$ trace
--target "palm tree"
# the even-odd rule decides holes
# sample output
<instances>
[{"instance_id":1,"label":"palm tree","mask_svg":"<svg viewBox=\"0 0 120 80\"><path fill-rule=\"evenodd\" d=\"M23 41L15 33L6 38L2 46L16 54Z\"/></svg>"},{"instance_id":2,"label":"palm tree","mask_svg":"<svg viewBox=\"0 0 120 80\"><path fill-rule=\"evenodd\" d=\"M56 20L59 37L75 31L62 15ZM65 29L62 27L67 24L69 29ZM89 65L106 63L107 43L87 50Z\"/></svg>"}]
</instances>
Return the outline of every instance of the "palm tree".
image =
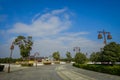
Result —
<instances>
[{"instance_id":1,"label":"palm tree","mask_svg":"<svg viewBox=\"0 0 120 80\"><path fill-rule=\"evenodd\" d=\"M32 43L32 38L33 37L29 36L27 38L23 36L19 36L15 39L14 44L19 46L20 51L20 55L21 55L23 59L28 58L30 56L30 52L32 49L33 41Z\"/></svg>"}]
</instances>

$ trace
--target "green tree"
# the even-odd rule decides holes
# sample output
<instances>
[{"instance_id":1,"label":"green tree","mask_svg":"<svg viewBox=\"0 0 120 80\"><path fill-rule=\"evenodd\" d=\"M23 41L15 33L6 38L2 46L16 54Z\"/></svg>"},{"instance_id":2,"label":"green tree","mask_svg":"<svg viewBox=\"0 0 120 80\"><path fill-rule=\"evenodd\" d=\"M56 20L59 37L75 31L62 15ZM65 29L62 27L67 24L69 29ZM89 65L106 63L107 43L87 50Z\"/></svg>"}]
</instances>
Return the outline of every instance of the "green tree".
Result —
<instances>
[{"instance_id":1,"label":"green tree","mask_svg":"<svg viewBox=\"0 0 120 80\"><path fill-rule=\"evenodd\" d=\"M66 52L67 61L71 62L72 59L71 54L70 52Z\"/></svg>"},{"instance_id":2,"label":"green tree","mask_svg":"<svg viewBox=\"0 0 120 80\"><path fill-rule=\"evenodd\" d=\"M52 56L55 60L60 60L60 55L58 51L56 52L54 52Z\"/></svg>"},{"instance_id":3,"label":"green tree","mask_svg":"<svg viewBox=\"0 0 120 80\"><path fill-rule=\"evenodd\" d=\"M90 60L93 62L97 62L101 61L101 53L99 52L95 52L97 53L93 52L90 56Z\"/></svg>"},{"instance_id":4,"label":"green tree","mask_svg":"<svg viewBox=\"0 0 120 80\"><path fill-rule=\"evenodd\" d=\"M80 53L76 53L75 58L75 62L80 64L84 64L85 63L87 59L85 55L85 54L78 52Z\"/></svg>"},{"instance_id":5,"label":"green tree","mask_svg":"<svg viewBox=\"0 0 120 80\"><path fill-rule=\"evenodd\" d=\"M23 36L19 36L15 39L14 44L19 46L21 56L23 57L21 58L28 58L30 56L30 52L32 49L33 41L32 43L32 38L33 37L29 36L27 38Z\"/></svg>"},{"instance_id":6,"label":"green tree","mask_svg":"<svg viewBox=\"0 0 120 80\"><path fill-rule=\"evenodd\" d=\"M102 49L104 49L101 56L102 57L102 61L107 62L112 62L114 65L114 62L119 62L120 60L120 44L114 43L116 42L112 42L108 44Z\"/></svg>"}]
</instances>

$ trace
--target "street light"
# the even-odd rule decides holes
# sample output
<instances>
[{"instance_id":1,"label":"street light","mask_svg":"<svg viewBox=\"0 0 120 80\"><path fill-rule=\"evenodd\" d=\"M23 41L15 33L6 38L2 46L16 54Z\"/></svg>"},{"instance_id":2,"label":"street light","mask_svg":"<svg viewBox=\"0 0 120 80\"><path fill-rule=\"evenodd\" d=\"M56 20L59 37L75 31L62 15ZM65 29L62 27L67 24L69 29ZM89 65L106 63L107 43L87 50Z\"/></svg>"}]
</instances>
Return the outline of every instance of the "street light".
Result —
<instances>
[{"instance_id":1,"label":"street light","mask_svg":"<svg viewBox=\"0 0 120 80\"><path fill-rule=\"evenodd\" d=\"M12 58L12 55L14 48L13 42L10 48L11 51L9 59L8 71L9 74L10 72L10 63L11 63L10 59Z\"/></svg>"},{"instance_id":2,"label":"street light","mask_svg":"<svg viewBox=\"0 0 120 80\"><path fill-rule=\"evenodd\" d=\"M100 39L104 38L104 44L106 45L107 44L107 40L108 38L108 40L112 39L112 37L110 33L111 32L107 32L103 30L104 31L98 31L99 35L98 33L98 39ZM106 40L106 33L107 34L107 38Z\"/></svg>"},{"instance_id":3,"label":"street light","mask_svg":"<svg viewBox=\"0 0 120 80\"><path fill-rule=\"evenodd\" d=\"M39 56L39 53L37 52L34 54L36 66L37 68L37 56Z\"/></svg>"},{"instance_id":4,"label":"street light","mask_svg":"<svg viewBox=\"0 0 120 80\"><path fill-rule=\"evenodd\" d=\"M81 52L80 51L80 47L74 47L73 50L74 51L77 53Z\"/></svg>"}]
</instances>

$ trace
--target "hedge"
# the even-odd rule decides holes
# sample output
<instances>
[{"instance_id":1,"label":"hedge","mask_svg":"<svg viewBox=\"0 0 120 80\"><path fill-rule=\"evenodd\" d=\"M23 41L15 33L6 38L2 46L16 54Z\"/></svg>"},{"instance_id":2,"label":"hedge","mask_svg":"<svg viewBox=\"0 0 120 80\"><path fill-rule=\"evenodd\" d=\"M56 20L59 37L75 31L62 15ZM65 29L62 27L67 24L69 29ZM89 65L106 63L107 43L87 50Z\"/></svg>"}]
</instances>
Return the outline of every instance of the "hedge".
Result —
<instances>
[{"instance_id":1,"label":"hedge","mask_svg":"<svg viewBox=\"0 0 120 80\"><path fill-rule=\"evenodd\" d=\"M22 63L21 66L25 66L30 67L34 65L31 63Z\"/></svg>"},{"instance_id":2,"label":"hedge","mask_svg":"<svg viewBox=\"0 0 120 80\"><path fill-rule=\"evenodd\" d=\"M106 73L114 75L119 75L120 77L120 65L102 65L98 64L100 65L92 64L80 64L74 63L73 66L80 68L81 68L94 71L99 72Z\"/></svg>"}]
</instances>

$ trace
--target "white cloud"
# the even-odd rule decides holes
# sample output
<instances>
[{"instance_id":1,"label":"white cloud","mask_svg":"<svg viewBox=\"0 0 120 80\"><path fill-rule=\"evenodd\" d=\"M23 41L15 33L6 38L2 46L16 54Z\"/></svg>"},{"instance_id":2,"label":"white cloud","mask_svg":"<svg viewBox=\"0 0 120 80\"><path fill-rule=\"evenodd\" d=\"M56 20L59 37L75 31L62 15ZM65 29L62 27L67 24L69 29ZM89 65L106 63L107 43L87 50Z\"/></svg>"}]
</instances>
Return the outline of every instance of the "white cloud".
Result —
<instances>
[{"instance_id":1,"label":"white cloud","mask_svg":"<svg viewBox=\"0 0 120 80\"><path fill-rule=\"evenodd\" d=\"M3 57L9 57L11 52L10 47L12 43L12 41L16 38L13 37L11 38L10 39L5 42L7 43L2 44L4 43L0 43L0 58ZM19 49L16 45L15 48L13 51L12 57L19 57L21 55L19 53Z\"/></svg>"},{"instance_id":2,"label":"white cloud","mask_svg":"<svg viewBox=\"0 0 120 80\"><path fill-rule=\"evenodd\" d=\"M53 9L52 14L57 14L65 12L67 9L68 8L64 8L62 9L54 10Z\"/></svg>"},{"instance_id":3,"label":"white cloud","mask_svg":"<svg viewBox=\"0 0 120 80\"><path fill-rule=\"evenodd\" d=\"M35 15L32 20L32 24L40 15L40 13L39 13Z\"/></svg>"},{"instance_id":4,"label":"white cloud","mask_svg":"<svg viewBox=\"0 0 120 80\"><path fill-rule=\"evenodd\" d=\"M71 15L67 8L63 8L63 9L54 10L50 12L44 13L46 14L41 14L39 13L34 16L32 20L32 23L28 25L29 24L23 23L15 23L13 27L13 28L10 29L6 31L8 33L12 35L13 34L24 34L33 36L33 39L34 43L33 48L31 53L34 54L36 52L40 52L40 55L43 56L47 56L51 55L54 51L60 51L62 56L65 56L65 52L68 51L72 51L70 52L75 53L71 50L73 50L73 47L78 46L81 48L81 51L86 53L87 52L98 51L98 50L102 45L98 45L98 43L91 40L85 38L80 36L89 34L89 32L74 32L70 31L70 27L72 26ZM4 49L2 50L3 54L5 50L6 54L7 53L6 51L10 52L4 48L4 46L0 46L0 49ZM20 49L16 49L18 53L18 51ZM66 31L68 30L69 32Z\"/></svg>"},{"instance_id":5,"label":"white cloud","mask_svg":"<svg viewBox=\"0 0 120 80\"><path fill-rule=\"evenodd\" d=\"M36 51L36 52L40 52L40 54L41 56L50 55L55 51L60 51L61 55L64 56L65 56L66 51L70 51L74 57L74 55L73 48L77 46L81 48L81 52L85 53L89 53L99 51L100 47L104 46L102 44L98 45L100 43L95 42L91 40L85 39L87 38L81 38L80 36L80 38L68 36L60 36L54 39L51 38L50 40L50 38L38 40L36 40L33 47L33 51L32 53Z\"/></svg>"},{"instance_id":6,"label":"white cloud","mask_svg":"<svg viewBox=\"0 0 120 80\"><path fill-rule=\"evenodd\" d=\"M37 37L35 36L39 37L39 36L41 37L46 36L55 35L69 28L71 24L71 22L68 17L64 16L61 15L65 14L68 15L70 15L64 12L66 9L65 10L63 9L60 10L54 10L50 13L46 13L42 15L34 21L33 22L31 25L29 25L22 23L16 23L12 29L8 30L9 33L23 33L34 36ZM61 17L62 16L62 19Z\"/></svg>"}]
</instances>

